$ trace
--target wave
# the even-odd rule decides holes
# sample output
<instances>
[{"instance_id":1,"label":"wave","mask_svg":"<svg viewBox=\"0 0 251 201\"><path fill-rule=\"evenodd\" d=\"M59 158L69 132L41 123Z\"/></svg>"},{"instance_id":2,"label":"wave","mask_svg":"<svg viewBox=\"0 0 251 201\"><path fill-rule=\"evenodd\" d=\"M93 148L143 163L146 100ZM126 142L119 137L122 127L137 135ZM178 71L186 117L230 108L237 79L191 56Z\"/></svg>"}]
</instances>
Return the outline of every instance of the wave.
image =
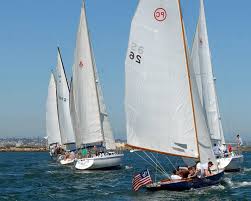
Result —
<instances>
[{"instance_id":1,"label":"wave","mask_svg":"<svg viewBox=\"0 0 251 201\"><path fill-rule=\"evenodd\" d=\"M244 168L244 172L251 172L251 168Z\"/></svg>"}]
</instances>

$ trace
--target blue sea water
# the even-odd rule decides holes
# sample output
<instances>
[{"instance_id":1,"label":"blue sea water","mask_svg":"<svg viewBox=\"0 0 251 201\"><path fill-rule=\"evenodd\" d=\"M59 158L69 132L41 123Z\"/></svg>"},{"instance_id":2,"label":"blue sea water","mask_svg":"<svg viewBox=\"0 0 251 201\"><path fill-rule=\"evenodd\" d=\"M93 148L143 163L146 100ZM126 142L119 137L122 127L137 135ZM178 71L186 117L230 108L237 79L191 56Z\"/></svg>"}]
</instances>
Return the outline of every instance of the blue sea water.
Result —
<instances>
[{"instance_id":1,"label":"blue sea water","mask_svg":"<svg viewBox=\"0 0 251 201\"><path fill-rule=\"evenodd\" d=\"M134 154L126 152L123 161L123 165L121 169L104 171L76 171L72 166L64 167L52 161L47 153L0 153L0 200L12 201L17 200L23 201L34 200L38 201L43 200L89 200L91 201L98 200L106 201L115 200L141 201L174 200L251 200L251 153L244 153L244 171L237 173L226 173L223 180L220 185L204 189L200 189L181 192L171 192L167 191L149 192L143 189L137 192L131 191L131 183L132 177L138 170L142 170L146 167L146 163Z\"/></svg>"}]
</instances>

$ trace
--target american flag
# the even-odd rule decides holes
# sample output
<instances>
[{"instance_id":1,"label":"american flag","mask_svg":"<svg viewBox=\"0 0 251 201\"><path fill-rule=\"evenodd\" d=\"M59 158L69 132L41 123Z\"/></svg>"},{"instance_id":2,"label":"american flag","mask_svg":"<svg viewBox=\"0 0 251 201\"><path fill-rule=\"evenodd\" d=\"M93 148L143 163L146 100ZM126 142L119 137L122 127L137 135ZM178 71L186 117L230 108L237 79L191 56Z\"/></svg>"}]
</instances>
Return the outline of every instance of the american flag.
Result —
<instances>
[{"instance_id":1,"label":"american flag","mask_svg":"<svg viewBox=\"0 0 251 201\"><path fill-rule=\"evenodd\" d=\"M132 186L134 191L138 191L140 187L141 187L150 183L152 183L152 179L151 178L148 170L146 170L142 171L142 172L138 174L133 177Z\"/></svg>"}]
</instances>

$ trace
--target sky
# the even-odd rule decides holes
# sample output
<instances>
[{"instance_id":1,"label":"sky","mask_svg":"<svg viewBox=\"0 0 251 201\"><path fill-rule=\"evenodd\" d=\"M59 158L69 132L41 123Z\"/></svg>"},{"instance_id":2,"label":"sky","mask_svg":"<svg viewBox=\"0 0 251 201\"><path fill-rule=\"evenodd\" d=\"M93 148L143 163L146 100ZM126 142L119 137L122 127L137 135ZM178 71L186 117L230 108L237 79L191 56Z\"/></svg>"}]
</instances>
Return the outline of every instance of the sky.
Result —
<instances>
[{"instance_id":1,"label":"sky","mask_svg":"<svg viewBox=\"0 0 251 201\"><path fill-rule=\"evenodd\" d=\"M1 93L0 116L0 137L17 137L46 136L45 111L48 84L51 70L56 67L57 46L60 46L66 72L69 80L71 75L77 28L79 23L81 0L45 0L41 1L27 0L2 0L0 8L0 89ZM212 60L214 73L217 79L216 85L224 131L227 139L233 140L237 132L241 135L244 141L251 141L251 52L250 48L251 40L251 10L251 0L243 0L237 3L233 0L205 0L205 7ZM86 0L86 9L90 33L97 65L105 99L112 125L116 138L126 139L124 109L124 65L130 29L130 24L137 5L137 0ZM199 10L199 0L181 0L181 2L188 40L190 45L195 31Z\"/></svg>"}]
</instances>

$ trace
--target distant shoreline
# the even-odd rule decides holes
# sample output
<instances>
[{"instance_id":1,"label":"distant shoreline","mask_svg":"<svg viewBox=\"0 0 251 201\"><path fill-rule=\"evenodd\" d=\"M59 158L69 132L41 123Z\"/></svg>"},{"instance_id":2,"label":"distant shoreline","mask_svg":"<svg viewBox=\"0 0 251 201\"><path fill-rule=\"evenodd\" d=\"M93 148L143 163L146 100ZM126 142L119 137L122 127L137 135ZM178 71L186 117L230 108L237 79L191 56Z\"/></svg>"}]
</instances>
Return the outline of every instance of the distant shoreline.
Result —
<instances>
[{"instance_id":1,"label":"distant shoreline","mask_svg":"<svg viewBox=\"0 0 251 201\"><path fill-rule=\"evenodd\" d=\"M49 150L45 147L1 147L0 150L0 152L46 152Z\"/></svg>"}]
</instances>

